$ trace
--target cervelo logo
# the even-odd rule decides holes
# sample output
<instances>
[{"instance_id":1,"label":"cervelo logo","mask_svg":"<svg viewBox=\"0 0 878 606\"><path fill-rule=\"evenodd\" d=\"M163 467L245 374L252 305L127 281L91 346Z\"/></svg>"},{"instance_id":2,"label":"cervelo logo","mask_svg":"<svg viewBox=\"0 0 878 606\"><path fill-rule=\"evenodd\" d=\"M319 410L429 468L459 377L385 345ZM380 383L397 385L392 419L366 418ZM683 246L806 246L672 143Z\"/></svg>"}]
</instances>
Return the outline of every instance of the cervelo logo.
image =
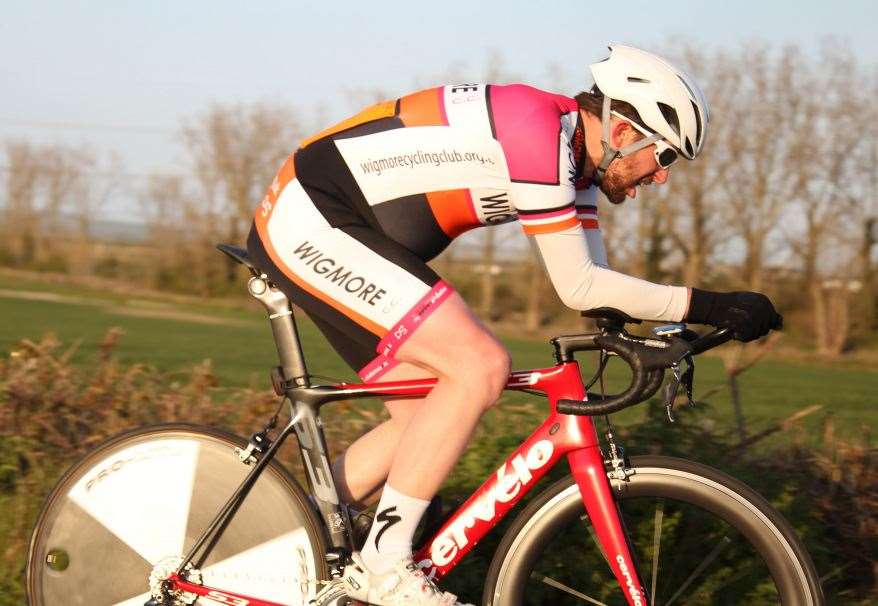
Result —
<instances>
[{"instance_id":1,"label":"cervelo logo","mask_svg":"<svg viewBox=\"0 0 878 606\"><path fill-rule=\"evenodd\" d=\"M418 564L423 568L446 565L452 561L460 550L468 544L467 530L473 528L477 521L490 522L496 517L496 504L511 502L533 479L532 472L543 467L550 461L554 451L554 444L548 440L541 440L533 445L525 456L517 455L511 461L512 473L507 474L507 463L503 464L496 472L497 481L495 485L464 511L460 515L452 526L434 540L430 547L430 559Z\"/></svg>"},{"instance_id":2,"label":"cervelo logo","mask_svg":"<svg viewBox=\"0 0 878 606\"><path fill-rule=\"evenodd\" d=\"M616 556L616 560L620 567L620 571L625 578L628 591L635 605L636 606L643 606L642 593L635 585L630 571L622 555L620 554Z\"/></svg>"}]
</instances>

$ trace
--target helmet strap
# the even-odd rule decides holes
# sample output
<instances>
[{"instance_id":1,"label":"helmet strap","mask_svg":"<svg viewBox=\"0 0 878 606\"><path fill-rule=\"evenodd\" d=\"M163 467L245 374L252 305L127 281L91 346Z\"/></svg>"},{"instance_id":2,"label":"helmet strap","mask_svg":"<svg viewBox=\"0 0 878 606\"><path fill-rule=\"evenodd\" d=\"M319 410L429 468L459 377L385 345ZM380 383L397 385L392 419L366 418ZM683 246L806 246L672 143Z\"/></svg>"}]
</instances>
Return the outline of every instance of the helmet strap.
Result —
<instances>
[{"instance_id":1,"label":"helmet strap","mask_svg":"<svg viewBox=\"0 0 878 606\"><path fill-rule=\"evenodd\" d=\"M600 186L602 183L607 169L612 161L621 155L619 150L613 149L607 141L602 140L602 146L604 151L602 159L600 163L596 168L593 180L596 186Z\"/></svg>"},{"instance_id":2,"label":"helmet strap","mask_svg":"<svg viewBox=\"0 0 878 606\"><path fill-rule=\"evenodd\" d=\"M619 149L613 148L609 142L610 136L610 132L611 98L604 96L602 111L602 138L601 142L604 153L602 159L595 172L593 179L594 183L599 186L602 184L606 172L611 162L618 157L623 157L631 154L652 144L656 141L662 139L662 136L656 133L653 134ZM624 116L619 116L627 120Z\"/></svg>"}]
</instances>

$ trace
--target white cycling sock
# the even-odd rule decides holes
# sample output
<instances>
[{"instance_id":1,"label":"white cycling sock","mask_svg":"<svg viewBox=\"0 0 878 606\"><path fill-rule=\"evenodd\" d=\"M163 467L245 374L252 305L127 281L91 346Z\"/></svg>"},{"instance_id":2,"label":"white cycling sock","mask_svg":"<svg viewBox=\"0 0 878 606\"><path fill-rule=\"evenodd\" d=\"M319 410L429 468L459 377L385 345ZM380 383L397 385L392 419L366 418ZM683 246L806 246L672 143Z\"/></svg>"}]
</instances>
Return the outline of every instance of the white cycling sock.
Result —
<instances>
[{"instance_id":1,"label":"white cycling sock","mask_svg":"<svg viewBox=\"0 0 878 606\"><path fill-rule=\"evenodd\" d=\"M386 484L383 491L369 535L361 552L362 560L372 573L381 574L388 571L403 558L411 556L414 533L430 502L401 493Z\"/></svg>"}]
</instances>

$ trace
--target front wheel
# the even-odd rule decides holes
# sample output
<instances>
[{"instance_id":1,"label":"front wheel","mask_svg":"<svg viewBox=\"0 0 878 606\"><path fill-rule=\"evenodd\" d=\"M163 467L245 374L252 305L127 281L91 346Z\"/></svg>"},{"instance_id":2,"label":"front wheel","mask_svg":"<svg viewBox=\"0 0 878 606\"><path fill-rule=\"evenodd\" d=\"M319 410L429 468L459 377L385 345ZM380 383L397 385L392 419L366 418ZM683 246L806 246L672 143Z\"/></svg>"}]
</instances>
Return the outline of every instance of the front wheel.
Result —
<instances>
[{"instance_id":1,"label":"front wheel","mask_svg":"<svg viewBox=\"0 0 878 606\"><path fill-rule=\"evenodd\" d=\"M30 606L142 606L149 598L149 575L158 564L183 556L251 469L243 464L233 450L247 442L213 428L176 424L143 428L112 438L88 454L65 473L47 499L32 536L27 565L27 595ZM324 542L319 523L300 487L274 460L261 475L201 569L203 584L285 604L301 604L314 593L316 579L325 578Z\"/></svg>"},{"instance_id":2,"label":"front wheel","mask_svg":"<svg viewBox=\"0 0 878 606\"><path fill-rule=\"evenodd\" d=\"M623 483L613 482L613 490L650 598L642 606L701 605L760 605L819 606L825 602L811 559L790 526L770 504L744 484L712 468L689 461L667 457L632 457L633 474ZM570 475L545 490L520 513L502 540L490 567L483 602L484 606L594 605L625 605L627 601L606 561L584 507L577 484Z\"/></svg>"}]
</instances>

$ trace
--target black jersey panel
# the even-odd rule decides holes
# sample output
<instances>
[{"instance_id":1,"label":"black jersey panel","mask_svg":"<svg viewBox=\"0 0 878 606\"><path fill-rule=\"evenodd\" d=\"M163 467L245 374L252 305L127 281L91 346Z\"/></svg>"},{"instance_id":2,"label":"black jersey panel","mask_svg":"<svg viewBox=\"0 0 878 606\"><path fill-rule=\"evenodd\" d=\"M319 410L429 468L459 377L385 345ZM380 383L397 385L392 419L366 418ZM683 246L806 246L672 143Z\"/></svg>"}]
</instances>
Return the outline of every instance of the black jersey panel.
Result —
<instances>
[{"instance_id":1,"label":"black jersey panel","mask_svg":"<svg viewBox=\"0 0 878 606\"><path fill-rule=\"evenodd\" d=\"M376 229L380 227L365 198L334 142L335 140L367 135L403 127L400 118L392 117L381 119L366 123L314 142L296 152L295 161L296 176L309 196L330 225L337 227L355 224L366 224Z\"/></svg>"},{"instance_id":2,"label":"black jersey panel","mask_svg":"<svg viewBox=\"0 0 878 606\"><path fill-rule=\"evenodd\" d=\"M408 273L431 287L439 281L440 277L433 269L428 266L423 258L383 233L374 230L367 227L355 226L341 228L342 231L361 243L380 256L403 269Z\"/></svg>"},{"instance_id":3,"label":"black jersey panel","mask_svg":"<svg viewBox=\"0 0 878 606\"><path fill-rule=\"evenodd\" d=\"M394 199L372 206L372 210L378 221L383 232L422 259L429 260L436 256L452 242L439 225L427 200L426 194L415 194Z\"/></svg>"},{"instance_id":4,"label":"black jersey panel","mask_svg":"<svg viewBox=\"0 0 878 606\"><path fill-rule=\"evenodd\" d=\"M336 133L331 136L332 140L353 138L405 127L402 121L397 115L392 117L382 118Z\"/></svg>"}]
</instances>

